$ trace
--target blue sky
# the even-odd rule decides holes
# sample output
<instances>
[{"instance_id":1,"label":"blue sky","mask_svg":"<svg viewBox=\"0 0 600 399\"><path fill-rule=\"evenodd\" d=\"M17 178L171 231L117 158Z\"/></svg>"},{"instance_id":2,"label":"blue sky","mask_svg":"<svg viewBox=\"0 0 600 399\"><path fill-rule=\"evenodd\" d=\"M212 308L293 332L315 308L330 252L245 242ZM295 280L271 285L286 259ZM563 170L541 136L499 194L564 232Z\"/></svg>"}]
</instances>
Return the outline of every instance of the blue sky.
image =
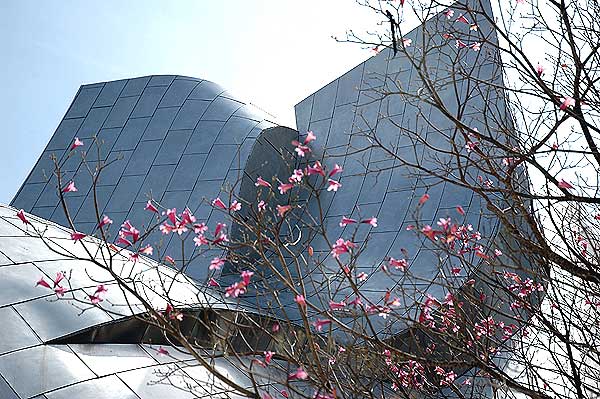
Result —
<instances>
[{"instance_id":1,"label":"blue sky","mask_svg":"<svg viewBox=\"0 0 600 399\"><path fill-rule=\"evenodd\" d=\"M357 45L336 43L331 35L343 36L346 29L363 30L375 22L373 14L351 0L303 1L270 0L204 1L125 1L119 0L85 1L63 1L3 0L0 4L0 41L3 54L0 66L0 151L2 162L0 185L0 203L9 203L42 152L81 84L153 74L180 74L212 80L277 116L281 124L294 127L293 105L370 56L370 52Z\"/></svg>"}]
</instances>

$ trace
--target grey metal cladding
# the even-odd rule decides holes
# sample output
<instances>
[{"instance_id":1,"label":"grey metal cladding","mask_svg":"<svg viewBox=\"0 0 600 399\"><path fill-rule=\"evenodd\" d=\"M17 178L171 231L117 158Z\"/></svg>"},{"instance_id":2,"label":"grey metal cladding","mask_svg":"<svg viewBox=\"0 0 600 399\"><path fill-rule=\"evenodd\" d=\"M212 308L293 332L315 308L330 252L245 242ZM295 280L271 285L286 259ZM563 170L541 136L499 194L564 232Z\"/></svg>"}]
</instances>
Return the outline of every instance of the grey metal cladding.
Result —
<instances>
[{"instance_id":1,"label":"grey metal cladding","mask_svg":"<svg viewBox=\"0 0 600 399\"><path fill-rule=\"evenodd\" d=\"M296 121L301 134L312 129L318 137L312 147L316 158L324 157L330 168L336 162L344 168L340 180L342 187L339 192L324 193L323 198L326 212L325 221L331 242L349 233L338 226L341 215L357 218L378 217L378 228L360 225L356 240L360 245L367 235L371 235L367 248L361 256L361 271L367 272L367 280L361 283L361 292L370 292L369 298L376 304L388 287L389 281L380 273L373 273L387 257L401 257L401 248L408 249L410 269L418 277L434 281L433 285L421 287L414 294L416 299L426 291L434 295L443 294L443 284L434 284L441 265L434 253L411 232L406 232L406 227L415 222L413 212L420 197L427 192L431 198L422 207L420 217L426 223L433 224L441 217L458 217L454 208L461 204L467 211L467 216L489 213L470 191L425 175L400 163L379 149L372 148L368 135L373 131L385 145L397 148L400 156L408 160L417 160L428 167L434 167L442 155L409 138L408 130L416 132L435 148L442 149L449 145L448 132L453 130L454 124L424 103L407 104L401 96L385 96L385 91L404 90L415 93L421 86L418 72L401 52L395 58L388 49L364 62L300 102L296 107ZM450 84L451 56L458 55L463 63L474 66L471 70L471 77L485 81L502 78L491 65L498 65L498 55L488 50L477 52L468 49L460 55L450 41L432 52L429 69L441 83ZM465 86L459 94L461 102L466 103L465 115L481 113L491 102L497 111L490 113L490 117L505 121L507 117L506 106L501 94L493 90L482 93L472 86L468 93ZM405 36L412 39L414 48L418 48L423 32L428 39L438 44L440 38L427 35L439 35L439 24L447 23L444 15L439 15ZM492 237L495 233L497 220L482 218L475 228ZM297 309L284 289L277 299L286 305L287 317L293 317ZM310 243L315 250L327 255L332 249L318 236ZM312 270L303 277L312 281L327 281L331 276L321 274L324 269ZM438 92L451 108L457 105L453 93L442 86ZM482 20L477 22L481 31L489 32L488 41L497 40L489 24ZM308 296L317 301L327 301L318 291L309 289ZM384 318L374 318L375 329L384 329ZM342 290L335 299L342 300L350 293ZM398 324L387 331L394 333L405 327ZM261 307L269 307L265 302L268 295L260 296ZM250 293L245 297L250 303L256 293ZM474 125L477 118L473 118L473 126L481 130L487 127ZM280 309L274 300L272 309ZM315 208L309 201L307 209ZM275 283L269 289L278 289Z\"/></svg>"},{"instance_id":2,"label":"grey metal cladding","mask_svg":"<svg viewBox=\"0 0 600 399\"><path fill-rule=\"evenodd\" d=\"M0 356L0 372L13 389L18 393L21 398L29 398L44 392L95 377L95 376L75 354L66 346L48 346L42 345Z\"/></svg>"},{"instance_id":3,"label":"grey metal cladding","mask_svg":"<svg viewBox=\"0 0 600 399\"><path fill-rule=\"evenodd\" d=\"M82 86L43 154L12 202L15 207L35 212L63 225L67 222L58 200L56 178L51 178L54 167L49 155L54 154L67 172L63 177L64 183L73 178L79 191L66 194L67 202L74 207L71 212L77 227L86 233L92 233L96 227L92 184L93 174L99 159L103 168L96 190L99 213L114 217L115 225L129 218L139 219L139 208L143 209L145 202L150 198L181 210L186 206L210 216L201 205L218 195L225 196L245 167L252 145L262 130L275 126L264 112L233 97L217 84L204 80L186 77L168 75L144 77ZM79 137L85 144L70 154L68 150L75 137ZM85 151L87 165L82 163L82 151ZM95 143L101 143L99 158ZM150 237L160 239L160 234Z\"/></svg>"}]
</instances>

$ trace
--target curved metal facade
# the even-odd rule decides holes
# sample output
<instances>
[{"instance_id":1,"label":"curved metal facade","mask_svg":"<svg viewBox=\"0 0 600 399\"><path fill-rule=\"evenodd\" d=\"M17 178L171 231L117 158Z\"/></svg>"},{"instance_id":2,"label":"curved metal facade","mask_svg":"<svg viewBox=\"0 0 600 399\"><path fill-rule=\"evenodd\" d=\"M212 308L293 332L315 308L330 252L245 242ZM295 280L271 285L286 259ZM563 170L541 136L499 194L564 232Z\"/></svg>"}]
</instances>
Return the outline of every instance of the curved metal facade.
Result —
<instances>
[{"instance_id":1,"label":"curved metal facade","mask_svg":"<svg viewBox=\"0 0 600 399\"><path fill-rule=\"evenodd\" d=\"M198 219L213 225L223 217L209 203L214 197L229 198L230 192L251 202L256 197L255 177L289 176L292 166L286 161L294 155L290 142L298 137L298 131L276 125L266 113L233 97L216 84L203 80L178 76L154 76L82 86L53 137L11 204L63 226L66 222L57 198L55 178L45 179L52 172L51 153L64 163L66 174L78 172L77 192L67 198L78 231L93 233L95 225L90 177L79 157L64 158L75 136L90 144L95 135L101 147L100 160L110 163L100 178L97 189L100 212L114 219L113 229L128 219L141 230L152 218L143 208L148 197L179 210L189 207ZM456 126L420 98L424 86L417 67L407 57L384 50L296 104L296 119L301 138L309 129L317 135L311 160L322 159L330 168L335 162L343 167L340 192L324 193L325 224L330 240L348 236L350 229L338 226L342 215L354 218L378 217L378 226L361 225L354 240L359 244L369 239L356 273L365 272L368 277L360 283L361 289L374 304L380 303L386 291L396 289L379 269L387 257L401 258L407 252L413 279L406 282L407 297L418 303L425 294L444 295L448 268L431 246L406 228L416 222L414 211L421 195L428 193L430 198L420 209L419 222L433 224L441 218L467 220L486 237L498 236L498 222L472 192L419 171L418 165L435 168L447 178L457 167L445 152L451 143L467 151L464 140L453 135ZM118 346L86 345L43 345L48 341L116 319L113 314L96 309L75 318L71 306L41 298L38 290L29 286L43 273L50 278L59 270L74 269L31 238L26 238L11 209L0 207L0 272L3 283L0 293L0 335L9 338L0 345L0 395L23 399L44 393L50 399L81 395L104 385L127 398L187 397L185 392L163 391L169 387L148 385L154 370L165 366L154 350L140 343ZM456 113L460 104L461 122L490 134L510 121L502 91L470 87L469 80L502 83L500 59L495 51L464 51L443 40L439 34L447 18L440 14L405 36L413 40L410 52L425 46L434 48L426 65L435 78L440 97ZM344 301L352 292L347 286L328 286L326 298L320 290L339 270L331 256L331 247L319 236L306 241L329 268L299 271L307 282L309 299L327 308L328 300ZM299 317L292 293L274 279L241 297L243 303L276 316ZM189 265L186 273L197 281L207 278L209 260L220 253L210 251ZM378 335L392 337L408 326L377 317L370 319ZM457 61L469 67L469 75L457 80L451 65ZM372 131L381 143L395 149L396 158L372 146ZM178 240L164 243L165 253L179 260ZM491 43L497 38L484 20L476 21ZM229 284L235 270L230 264L219 278L222 285ZM414 94L414 101L385 94L399 89ZM54 226L51 231L72 248L64 230ZM49 377L29 385L31 369ZM81 290L91 285L88 277L74 276ZM313 198L303 198L310 213L317 206ZM501 236L497 244L503 250L514 250ZM117 366L105 362L114 355L125 361ZM499 132L498 138L511 143L510 132ZM159 232L145 240L152 244L162 238ZM185 245L186 255L195 250L190 238ZM183 291L194 290L192 283L185 281ZM459 204L466 212L465 216L455 214ZM232 235L243 233L238 226L232 226ZM89 152L87 159L95 163L97 155ZM214 300L204 298L214 307L221 306ZM109 390L104 397L116 397Z\"/></svg>"},{"instance_id":2,"label":"curved metal facade","mask_svg":"<svg viewBox=\"0 0 600 399\"><path fill-rule=\"evenodd\" d=\"M37 163L13 200L11 205L63 225L67 224L57 193L56 178L51 176L54 168L50 155L55 155L62 166L67 181L74 173L77 190L67 200L71 215L79 231L92 234L96 227L91 175L79 152L66 160L68 150L75 137L81 139L89 151L85 157L92 171L98 159L94 136L100 148L100 160L108 165L101 173L96 191L99 211L111 215L115 230L126 220L139 227L146 226L151 222L151 215L144 211L144 205L149 198L181 210L187 206L202 220L216 223L221 215L213 211L209 201L219 195L229 198L229 191L242 176L249 152L261 130L275 126L270 116L253 106L243 102L210 81L180 76L150 76L81 86L70 107ZM188 267L190 275L198 279L206 278L206 268L202 262L215 254L207 253L205 259L199 259ZM172 246L169 241L163 242L163 252L181 260L181 251L174 239ZM158 231L147 242L157 243L163 238ZM193 243L187 249L186 258L192 253Z\"/></svg>"}]
</instances>

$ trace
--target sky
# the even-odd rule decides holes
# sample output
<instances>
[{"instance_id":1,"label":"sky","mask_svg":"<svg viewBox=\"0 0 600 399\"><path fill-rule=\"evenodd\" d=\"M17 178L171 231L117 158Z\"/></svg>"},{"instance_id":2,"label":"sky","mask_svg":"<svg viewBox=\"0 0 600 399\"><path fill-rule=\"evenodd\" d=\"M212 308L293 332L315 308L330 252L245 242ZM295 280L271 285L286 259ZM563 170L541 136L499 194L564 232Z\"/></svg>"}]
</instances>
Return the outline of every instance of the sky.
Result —
<instances>
[{"instance_id":1,"label":"sky","mask_svg":"<svg viewBox=\"0 0 600 399\"><path fill-rule=\"evenodd\" d=\"M276 116L280 124L295 127L293 106L312 93L372 55L369 50L355 44L336 42L331 36L344 37L345 30L364 31L375 26L379 18L352 0L289 0L199 0L193 1L129 0L76 1L72 0L1 0L0 5L0 45L3 53L0 64L0 203L9 203L36 162L69 106L80 85L153 74L179 74L211 80Z\"/></svg>"}]
</instances>

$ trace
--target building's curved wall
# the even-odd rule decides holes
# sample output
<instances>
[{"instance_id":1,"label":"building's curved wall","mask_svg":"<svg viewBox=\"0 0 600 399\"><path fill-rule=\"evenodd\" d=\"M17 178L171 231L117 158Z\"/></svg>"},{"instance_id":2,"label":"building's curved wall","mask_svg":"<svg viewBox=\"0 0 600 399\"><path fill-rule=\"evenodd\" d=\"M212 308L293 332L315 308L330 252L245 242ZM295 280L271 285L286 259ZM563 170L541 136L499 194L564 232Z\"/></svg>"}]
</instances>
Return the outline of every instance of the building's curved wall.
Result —
<instances>
[{"instance_id":1,"label":"building's curved wall","mask_svg":"<svg viewBox=\"0 0 600 399\"><path fill-rule=\"evenodd\" d=\"M91 177L82 161L80 150L88 151L86 157L93 170L97 157L92 137L96 136L100 145L100 159L111 163L101 174L96 189L100 214L107 213L114 221L112 231L114 235L123 221L128 220L141 230L151 222L151 215L143 209L149 197L171 208L183 210L187 205L200 220L216 223L222 215L211 208L209 201L219 195L229 197L228 190L241 178L249 151L263 129L275 126L271 117L257 108L241 101L210 81L180 76L150 76L139 78L87 85L81 87L69 109L34 168L13 200L12 205L66 226L66 218L58 199L55 177L47 181L46 176L52 176L53 166L50 156L54 154L62 161L75 137L82 139L86 146L77 149L76 154L65 160L63 171L67 182L76 172L75 181L78 191L68 194L67 202L78 231L92 233L96 227ZM167 254L178 260L182 258L179 240L168 241L171 237L162 237L158 231L146 241L154 244L164 239L162 255ZM207 273L206 260L216 254L207 253L188 264L187 273L197 279L204 279ZM190 258L194 249L193 242L187 240L185 258Z\"/></svg>"},{"instance_id":2,"label":"building's curved wall","mask_svg":"<svg viewBox=\"0 0 600 399\"><path fill-rule=\"evenodd\" d=\"M455 134L456 125L432 106L418 99L418 95L427 95L417 69L401 51L395 56L387 49L354 68L296 105L297 129L302 134L312 130L316 135L311 162L320 158L330 169L335 162L345 168L340 179L342 186L338 193L324 192L322 198L325 211L324 223L331 243L340 237L349 239L355 226L339 227L341 216L356 218L378 217L378 226L360 225L355 241L360 245L369 236L368 243L353 274L368 273L367 281L358 283L362 292L375 304L381 305L386 290L406 301L396 312L414 312L426 293L443 298L447 291L448 276L453 276L445 260L439 259L433 245L406 228L414 224L418 200L427 192L431 198L420 208L419 222L435 226L440 218L450 217L455 221L469 223L487 239L496 236L498 221L471 189L462 188L394 159L380 149L372 147L373 141L368 136L374 133L381 142L405 160L436 171L444 176L451 176L457 169L456 160L444 153L451 150L453 144L463 156L468 156L465 140L460 134ZM459 115L462 123L508 143L514 142L513 132L503 128L512 126L502 91L502 75L499 55L489 43L496 43L496 36L489 23L482 18L478 21L479 33L469 33L469 24L454 24L474 41L486 37L481 51L455 48L455 41L442 39L441 32L455 22L440 14L405 36L413 41L407 51L418 56L425 36L429 76L435 81L437 93L452 113ZM317 237L308 243L314 248L315 256L324 259L325 268L308 266L302 277L311 301L326 310L332 294L335 301L348 300L354 293L340 276L340 268L330 254L331 248L322 238ZM286 317L300 317L292 293L276 281L271 281L267 291L277 291L276 298L269 302L269 292L257 296L261 307L281 312L283 302ZM412 277L396 282L379 269L388 257L404 258L403 249L407 252ZM395 334L406 326L401 320L395 324L375 313L370 322L382 335ZM469 177L471 184L479 184L478 175L484 180L488 177L472 168L474 175ZM314 218L317 214L315 199L309 199L308 208ZM457 64L466 66L467 76L460 76L455 69ZM410 93L414 98L393 94L400 90ZM406 130L418 135L422 140L412 140ZM467 212L463 217L455 209L460 205ZM246 296L249 302L257 301L253 292ZM454 283L459 287L461 277Z\"/></svg>"},{"instance_id":3,"label":"building's curved wall","mask_svg":"<svg viewBox=\"0 0 600 399\"><path fill-rule=\"evenodd\" d=\"M82 243L74 243L70 238L70 231L50 222L27 214L32 225L24 225L16 216L16 209L0 205L0 337L0 398L5 399L56 399L92 397L102 399L125 398L129 399L174 398L187 398L202 396L212 397L228 391L226 387L214 384L207 370L191 361L189 356L180 356L173 350L175 357L159 355L157 346L146 344L47 344L53 339L69 335L86 328L105 324L144 310L140 303L130 298L126 299L108 272L90 261ZM173 270L143 258L134 264L126 254L114 256L113 271L122 277L141 278L147 282L161 274L161 281L177 275ZM181 306L219 307L225 303L206 290L202 291L179 275L174 286L169 292L170 301ZM68 290L60 301L53 291L35 284L42 277L47 281L52 281L60 270L70 277L60 284ZM100 281L104 282L108 290L103 301L96 306L90 306L87 295L93 292ZM232 362L222 362L220 368L241 384L249 384ZM85 239L85 246L99 258L101 249L97 239ZM166 303L163 296L149 294L147 299L159 309L164 309ZM40 231L45 231L43 240L33 229L32 224ZM169 383L160 380L171 372ZM185 367L179 369L180 360L187 360Z\"/></svg>"}]
</instances>

